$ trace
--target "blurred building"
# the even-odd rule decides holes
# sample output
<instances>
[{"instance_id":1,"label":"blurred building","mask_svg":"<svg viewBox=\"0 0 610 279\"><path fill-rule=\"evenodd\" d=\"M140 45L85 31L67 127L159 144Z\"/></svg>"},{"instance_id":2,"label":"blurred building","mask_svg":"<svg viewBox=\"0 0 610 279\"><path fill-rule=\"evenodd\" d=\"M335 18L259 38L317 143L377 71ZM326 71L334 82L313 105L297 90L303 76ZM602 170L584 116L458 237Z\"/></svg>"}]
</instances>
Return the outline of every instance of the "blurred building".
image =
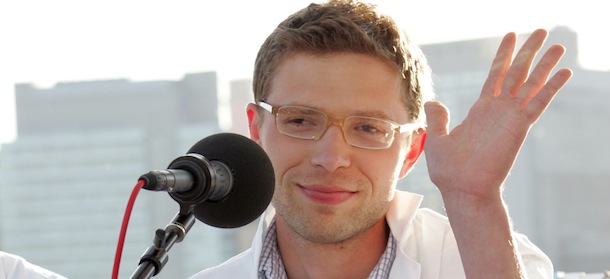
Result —
<instances>
[{"instance_id":1,"label":"blurred building","mask_svg":"<svg viewBox=\"0 0 610 279\"><path fill-rule=\"evenodd\" d=\"M153 169L165 169L173 159L184 154L199 139L219 132L217 80L215 72L186 75L181 81L132 82L121 80L61 83L51 88L37 88L30 84L19 84L15 86L18 136L16 141L2 146L0 161L0 249L20 255L33 262L72 278L110 278L122 218L130 194L139 176ZM158 278L185 278L205 266L216 264L237 252L232 231L214 229L198 223L192 229L183 243L175 244L169 254L169 261ZM136 201L127 234L122 263L121 277L126 277L134 271L142 254L152 243L155 229L164 228L178 211L178 204L165 193L149 192L142 190Z\"/></svg>"},{"instance_id":2,"label":"blurred building","mask_svg":"<svg viewBox=\"0 0 610 279\"><path fill-rule=\"evenodd\" d=\"M250 79L230 82L231 100L219 105L217 79L214 73L187 74L181 81L134 82L119 80L63 83L51 88L37 88L30 84L16 85L18 137L16 141L2 146L0 153L0 249L23 256L33 262L73 278L109 278L121 221L128 197L138 177L149 170L164 168L201 138L225 130L247 135L245 105L252 100ZM557 270L569 271L598 272L608 269L610 254L610 205L610 184L610 164L604 161L610 154L610 131L603 128L610 117L609 73L583 69L578 63L576 33L561 27L552 31L547 45L558 42L566 45L568 51L561 65L574 69L574 77L556 98L547 111L531 131L506 185L505 195L517 230L526 234L551 257ZM451 127L460 122L478 96L501 37L422 46L435 75L437 97L451 109ZM217 264L249 246L255 223L239 229L227 230L212 228L197 222L184 241L172 247L167 265L156 278L185 278L203 268ZM154 230L165 226L177 211L177 204L165 193L140 192L132 215L122 262L121 277L131 274L144 250L151 245ZM425 194L424 205L443 213L443 203L437 190L428 179L424 157L410 174L400 182L399 188ZM228 118L233 121L230 128L218 124Z\"/></svg>"},{"instance_id":3,"label":"blurred building","mask_svg":"<svg viewBox=\"0 0 610 279\"><path fill-rule=\"evenodd\" d=\"M557 270L599 272L610 269L610 184L610 164L607 160L610 156L610 130L604 128L610 119L610 72L591 71L579 66L577 34L565 27L558 27L551 30L543 52L552 44L561 43L568 49L559 67L570 67L574 73L572 78L556 97L538 122L533 127L505 184L505 196L516 230L524 233L549 255ZM459 124L478 97L501 39L501 37L427 45L422 47L433 70L437 98L447 105L451 112L451 127ZM431 183L426 184L426 176L413 176L402 181L405 188L426 194L431 206L438 210L442 210L438 192ZM425 173L425 161L419 161L415 173ZM518 43L523 43L529 34L519 35ZM417 180L412 184L410 179Z\"/></svg>"}]
</instances>

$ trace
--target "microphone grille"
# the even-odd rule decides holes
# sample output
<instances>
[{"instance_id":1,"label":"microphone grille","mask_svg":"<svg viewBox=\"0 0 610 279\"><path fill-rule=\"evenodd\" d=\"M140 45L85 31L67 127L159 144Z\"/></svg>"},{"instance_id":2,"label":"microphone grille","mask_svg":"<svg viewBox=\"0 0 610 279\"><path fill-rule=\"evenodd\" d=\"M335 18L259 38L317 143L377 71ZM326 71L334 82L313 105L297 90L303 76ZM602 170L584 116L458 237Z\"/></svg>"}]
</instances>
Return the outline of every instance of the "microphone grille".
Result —
<instances>
[{"instance_id":1,"label":"microphone grille","mask_svg":"<svg viewBox=\"0 0 610 279\"><path fill-rule=\"evenodd\" d=\"M236 228L250 223L260 216L268 206L272 198L275 185L275 178L272 163L263 149L256 143L250 139L241 135L232 133L220 133L205 138L196 143L188 152L201 154L210 161L219 161L228 166L233 175L233 185L231 191L222 199L215 201L206 201L196 205L193 213L197 219L211 226L222 228Z\"/></svg>"}]
</instances>

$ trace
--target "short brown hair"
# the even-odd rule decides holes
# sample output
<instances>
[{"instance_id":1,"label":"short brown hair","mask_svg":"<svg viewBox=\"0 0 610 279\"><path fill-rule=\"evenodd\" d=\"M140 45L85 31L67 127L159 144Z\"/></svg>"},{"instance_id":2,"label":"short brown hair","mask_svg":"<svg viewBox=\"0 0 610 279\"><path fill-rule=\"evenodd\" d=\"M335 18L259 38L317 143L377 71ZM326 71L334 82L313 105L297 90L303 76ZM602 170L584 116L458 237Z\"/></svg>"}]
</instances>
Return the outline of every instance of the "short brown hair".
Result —
<instances>
[{"instance_id":1,"label":"short brown hair","mask_svg":"<svg viewBox=\"0 0 610 279\"><path fill-rule=\"evenodd\" d=\"M423 103L433 96L431 76L430 70L426 60L419 47L412 43L406 34L399 29L396 23L391 17L379 13L374 5L348 0L332 0L323 4L314 3L290 16L282 22L278 26L269 36L260 48L255 63L253 82L254 100L258 102L267 98L270 91L271 81L282 59L291 53L304 52L315 54L326 54L336 52L348 52L369 54L384 60L401 72L404 80L402 99L411 121L419 121L423 115Z\"/></svg>"}]
</instances>

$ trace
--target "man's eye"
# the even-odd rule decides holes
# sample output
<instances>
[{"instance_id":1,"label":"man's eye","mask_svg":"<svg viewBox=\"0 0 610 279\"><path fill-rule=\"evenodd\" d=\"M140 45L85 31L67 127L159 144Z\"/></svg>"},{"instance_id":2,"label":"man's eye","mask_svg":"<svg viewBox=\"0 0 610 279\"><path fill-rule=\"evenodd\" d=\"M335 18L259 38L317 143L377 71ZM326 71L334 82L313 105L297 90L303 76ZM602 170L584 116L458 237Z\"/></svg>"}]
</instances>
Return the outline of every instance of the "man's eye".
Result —
<instances>
[{"instance_id":1,"label":"man's eye","mask_svg":"<svg viewBox=\"0 0 610 279\"><path fill-rule=\"evenodd\" d=\"M313 120L309 118L303 117L292 117L290 118L289 118L284 121L285 125L289 125L297 127L311 126L315 126L316 124L317 123Z\"/></svg>"},{"instance_id":2,"label":"man's eye","mask_svg":"<svg viewBox=\"0 0 610 279\"><path fill-rule=\"evenodd\" d=\"M299 124L304 124L307 120L303 118L291 118L286 121L286 123L290 124L301 125Z\"/></svg>"},{"instance_id":3,"label":"man's eye","mask_svg":"<svg viewBox=\"0 0 610 279\"><path fill-rule=\"evenodd\" d=\"M368 124L363 124L356 127L357 132L358 131L364 133L372 134L385 133L385 131L376 126Z\"/></svg>"}]
</instances>

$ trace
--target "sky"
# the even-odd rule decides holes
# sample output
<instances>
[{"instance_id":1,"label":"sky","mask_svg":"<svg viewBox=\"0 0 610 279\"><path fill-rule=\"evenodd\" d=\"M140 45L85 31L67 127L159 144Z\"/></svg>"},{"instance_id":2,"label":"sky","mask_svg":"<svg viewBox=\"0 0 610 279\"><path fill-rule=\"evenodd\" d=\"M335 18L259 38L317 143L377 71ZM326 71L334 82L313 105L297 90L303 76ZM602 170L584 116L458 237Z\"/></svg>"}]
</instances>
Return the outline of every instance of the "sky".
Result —
<instances>
[{"instance_id":1,"label":"sky","mask_svg":"<svg viewBox=\"0 0 610 279\"><path fill-rule=\"evenodd\" d=\"M311 0L243 0L239 1L175 0L158 1L152 0L0 0L0 143L11 142L16 136L14 85L18 83L31 83L41 87L53 87L54 83L125 78L135 81L158 80L178 80L188 73L217 71L220 82L251 77L253 62L258 48L276 25L288 15L312 2ZM582 66L593 70L610 71L610 17L603 1L591 0L570 1L558 0L514 0L508 1L456 0L370 0L385 12L391 14L416 43L424 44L503 36L506 32L529 33L538 28L552 29L558 26L566 26L578 33L578 53Z\"/></svg>"}]
</instances>

